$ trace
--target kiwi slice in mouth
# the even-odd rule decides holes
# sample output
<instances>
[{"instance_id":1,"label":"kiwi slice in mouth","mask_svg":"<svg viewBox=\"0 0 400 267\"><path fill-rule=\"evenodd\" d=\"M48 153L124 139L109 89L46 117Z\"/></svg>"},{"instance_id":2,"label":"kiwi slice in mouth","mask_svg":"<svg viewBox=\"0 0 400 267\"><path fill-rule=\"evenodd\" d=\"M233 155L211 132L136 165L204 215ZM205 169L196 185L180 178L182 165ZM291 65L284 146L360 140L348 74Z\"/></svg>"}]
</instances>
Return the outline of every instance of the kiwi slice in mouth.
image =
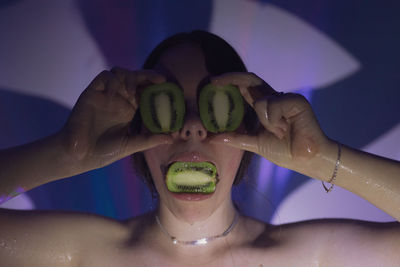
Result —
<instances>
[{"instance_id":1,"label":"kiwi slice in mouth","mask_svg":"<svg viewBox=\"0 0 400 267\"><path fill-rule=\"evenodd\" d=\"M196 193L209 194L214 192L217 184L218 180L217 170L215 165L209 162L173 162L169 167L166 176L166 184L169 191L176 193Z\"/></svg>"},{"instance_id":2,"label":"kiwi slice in mouth","mask_svg":"<svg viewBox=\"0 0 400 267\"><path fill-rule=\"evenodd\" d=\"M174 132L182 128L185 112L185 103L183 93L181 89L176 84L167 82L165 83L152 85L144 89L140 97L140 102L139 107L142 120L146 127L153 133L169 133Z\"/></svg>"},{"instance_id":3,"label":"kiwi slice in mouth","mask_svg":"<svg viewBox=\"0 0 400 267\"><path fill-rule=\"evenodd\" d=\"M207 84L200 92L199 97L199 109L200 117L205 128L209 131L215 133L229 131L235 131L240 125L243 119L244 113L244 107L243 98L238 88L234 85L220 86L215 86L211 84Z\"/></svg>"}]
</instances>

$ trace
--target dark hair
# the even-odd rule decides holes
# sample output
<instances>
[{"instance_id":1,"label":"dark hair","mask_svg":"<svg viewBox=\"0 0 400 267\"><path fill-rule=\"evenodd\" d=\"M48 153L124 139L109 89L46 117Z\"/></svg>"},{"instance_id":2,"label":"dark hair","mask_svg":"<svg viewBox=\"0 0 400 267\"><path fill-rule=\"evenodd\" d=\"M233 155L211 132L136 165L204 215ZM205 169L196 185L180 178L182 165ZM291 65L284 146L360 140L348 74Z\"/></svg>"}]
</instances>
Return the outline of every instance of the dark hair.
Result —
<instances>
[{"instance_id":1,"label":"dark hair","mask_svg":"<svg viewBox=\"0 0 400 267\"><path fill-rule=\"evenodd\" d=\"M152 69L158 62L163 53L169 49L180 44L187 43L191 43L199 46L204 53L206 68L211 75L218 75L229 72L246 72L247 70L243 62L237 53L226 41L214 34L204 31L197 30L189 33L181 33L171 36L160 43L150 54L143 65L143 69ZM150 187L153 194L156 190L143 154L144 153L140 152L133 155L132 157L137 174L141 175L145 180ZM254 133L258 127L258 119L253 109L245 102L245 116L243 120L246 132L249 133ZM235 178L234 185L238 184L244 176L248 167L253 153L245 151L243 157ZM141 118L137 111L131 125L131 133L137 133L140 131L141 123Z\"/></svg>"}]
</instances>

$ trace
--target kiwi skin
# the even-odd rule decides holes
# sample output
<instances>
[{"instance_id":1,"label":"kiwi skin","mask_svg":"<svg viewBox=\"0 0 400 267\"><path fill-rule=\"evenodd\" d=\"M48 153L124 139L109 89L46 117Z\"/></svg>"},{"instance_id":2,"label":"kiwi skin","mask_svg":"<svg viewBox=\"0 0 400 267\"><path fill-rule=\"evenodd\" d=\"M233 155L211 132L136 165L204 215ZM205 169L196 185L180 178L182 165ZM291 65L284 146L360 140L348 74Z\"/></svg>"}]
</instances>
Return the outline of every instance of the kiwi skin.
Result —
<instances>
[{"instance_id":1,"label":"kiwi skin","mask_svg":"<svg viewBox=\"0 0 400 267\"><path fill-rule=\"evenodd\" d=\"M217 174L217 170L215 165L209 162L173 162L169 167L166 176L166 184L169 191L176 193L196 193L209 194L215 191L218 180Z\"/></svg>"},{"instance_id":2,"label":"kiwi skin","mask_svg":"<svg viewBox=\"0 0 400 267\"><path fill-rule=\"evenodd\" d=\"M210 132L217 133L224 132L228 132L235 131L240 125L243 119L244 115L244 105L243 98L239 90L236 86L232 85L222 86L216 86L209 84L202 88L199 94L199 101L198 101L200 117L205 128ZM229 114L227 114L228 118L226 125L218 125L214 111L213 99L217 92L222 92L223 94L227 94L229 101L229 106L228 110Z\"/></svg>"},{"instance_id":3,"label":"kiwi skin","mask_svg":"<svg viewBox=\"0 0 400 267\"><path fill-rule=\"evenodd\" d=\"M147 129L151 132L156 134L161 133L168 133L175 132L182 128L183 123L185 114L185 102L183 93L181 89L174 83L166 82L167 83L157 84L151 85L145 88L141 94L140 99L139 107L142 120ZM166 94L171 101L171 122L169 126L170 127L162 128L155 111L154 109L155 107L154 99L158 94Z\"/></svg>"}]
</instances>

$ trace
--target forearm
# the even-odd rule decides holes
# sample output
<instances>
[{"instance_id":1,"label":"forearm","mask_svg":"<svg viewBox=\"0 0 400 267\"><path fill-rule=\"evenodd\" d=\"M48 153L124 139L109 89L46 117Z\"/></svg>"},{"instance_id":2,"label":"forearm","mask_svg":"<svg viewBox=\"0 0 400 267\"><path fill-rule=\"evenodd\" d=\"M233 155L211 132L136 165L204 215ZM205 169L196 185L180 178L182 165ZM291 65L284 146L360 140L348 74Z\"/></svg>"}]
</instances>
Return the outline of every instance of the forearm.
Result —
<instances>
[{"instance_id":1,"label":"forearm","mask_svg":"<svg viewBox=\"0 0 400 267\"><path fill-rule=\"evenodd\" d=\"M341 153L340 164L338 168L336 177L333 183L346 189L362 197L400 221L400 163L396 161L381 157L357 150L341 145ZM308 176L324 181L329 181L332 177L338 154L338 145L334 142L330 142L326 147L309 166Z\"/></svg>"},{"instance_id":2,"label":"forearm","mask_svg":"<svg viewBox=\"0 0 400 267\"><path fill-rule=\"evenodd\" d=\"M71 156L69 158L62 145L61 135L56 134L40 140L24 145L3 150L0 151L0 203L5 201L15 196L20 193L52 181L73 175L78 173L76 162Z\"/></svg>"}]
</instances>

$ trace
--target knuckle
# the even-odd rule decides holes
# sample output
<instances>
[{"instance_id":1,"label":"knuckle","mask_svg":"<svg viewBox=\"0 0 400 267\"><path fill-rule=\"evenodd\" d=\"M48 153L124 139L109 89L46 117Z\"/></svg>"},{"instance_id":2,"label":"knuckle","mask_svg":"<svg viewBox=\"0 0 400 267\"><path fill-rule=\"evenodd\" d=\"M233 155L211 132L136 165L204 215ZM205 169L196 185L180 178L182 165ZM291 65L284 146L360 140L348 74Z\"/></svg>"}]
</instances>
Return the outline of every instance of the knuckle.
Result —
<instances>
[{"instance_id":1,"label":"knuckle","mask_svg":"<svg viewBox=\"0 0 400 267\"><path fill-rule=\"evenodd\" d=\"M97 77L102 78L108 77L110 73L110 71L108 70L104 70L100 72Z\"/></svg>"},{"instance_id":2,"label":"knuckle","mask_svg":"<svg viewBox=\"0 0 400 267\"><path fill-rule=\"evenodd\" d=\"M254 72L247 72L247 75L252 78L254 79L259 78Z\"/></svg>"},{"instance_id":3,"label":"knuckle","mask_svg":"<svg viewBox=\"0 0 400 267\"><path fill-rule=\"evenodd\" d=\"M94 79L92 82L92 84L94 84L98 85L99 83L103 83L105 84L109 82L112 78L114 76L111 72L107 70L104 70L98 74Z\"/></svg>"},{"instance_id":4,"label":"knuckle","mask_svg":"<svg viewBox=\"0 0 400 267\"><path fill-rule=\"evenodd\" d=\"M310 104L305 96L304 96L300 94L293 94L296 101L299 105L306 106L310 106Z\"/></svg>"},{"instance_id":5,"label":"knuckle","mask_svg":"<svg viewBox=\"0 0 400 267\"><path fill-rule=\"evenodd\" d=\"M263 80L257 75L253 72L248 72L247 75L247 77L251 79L253 81L258 82Z\"/></svg>"}]
</instances>

